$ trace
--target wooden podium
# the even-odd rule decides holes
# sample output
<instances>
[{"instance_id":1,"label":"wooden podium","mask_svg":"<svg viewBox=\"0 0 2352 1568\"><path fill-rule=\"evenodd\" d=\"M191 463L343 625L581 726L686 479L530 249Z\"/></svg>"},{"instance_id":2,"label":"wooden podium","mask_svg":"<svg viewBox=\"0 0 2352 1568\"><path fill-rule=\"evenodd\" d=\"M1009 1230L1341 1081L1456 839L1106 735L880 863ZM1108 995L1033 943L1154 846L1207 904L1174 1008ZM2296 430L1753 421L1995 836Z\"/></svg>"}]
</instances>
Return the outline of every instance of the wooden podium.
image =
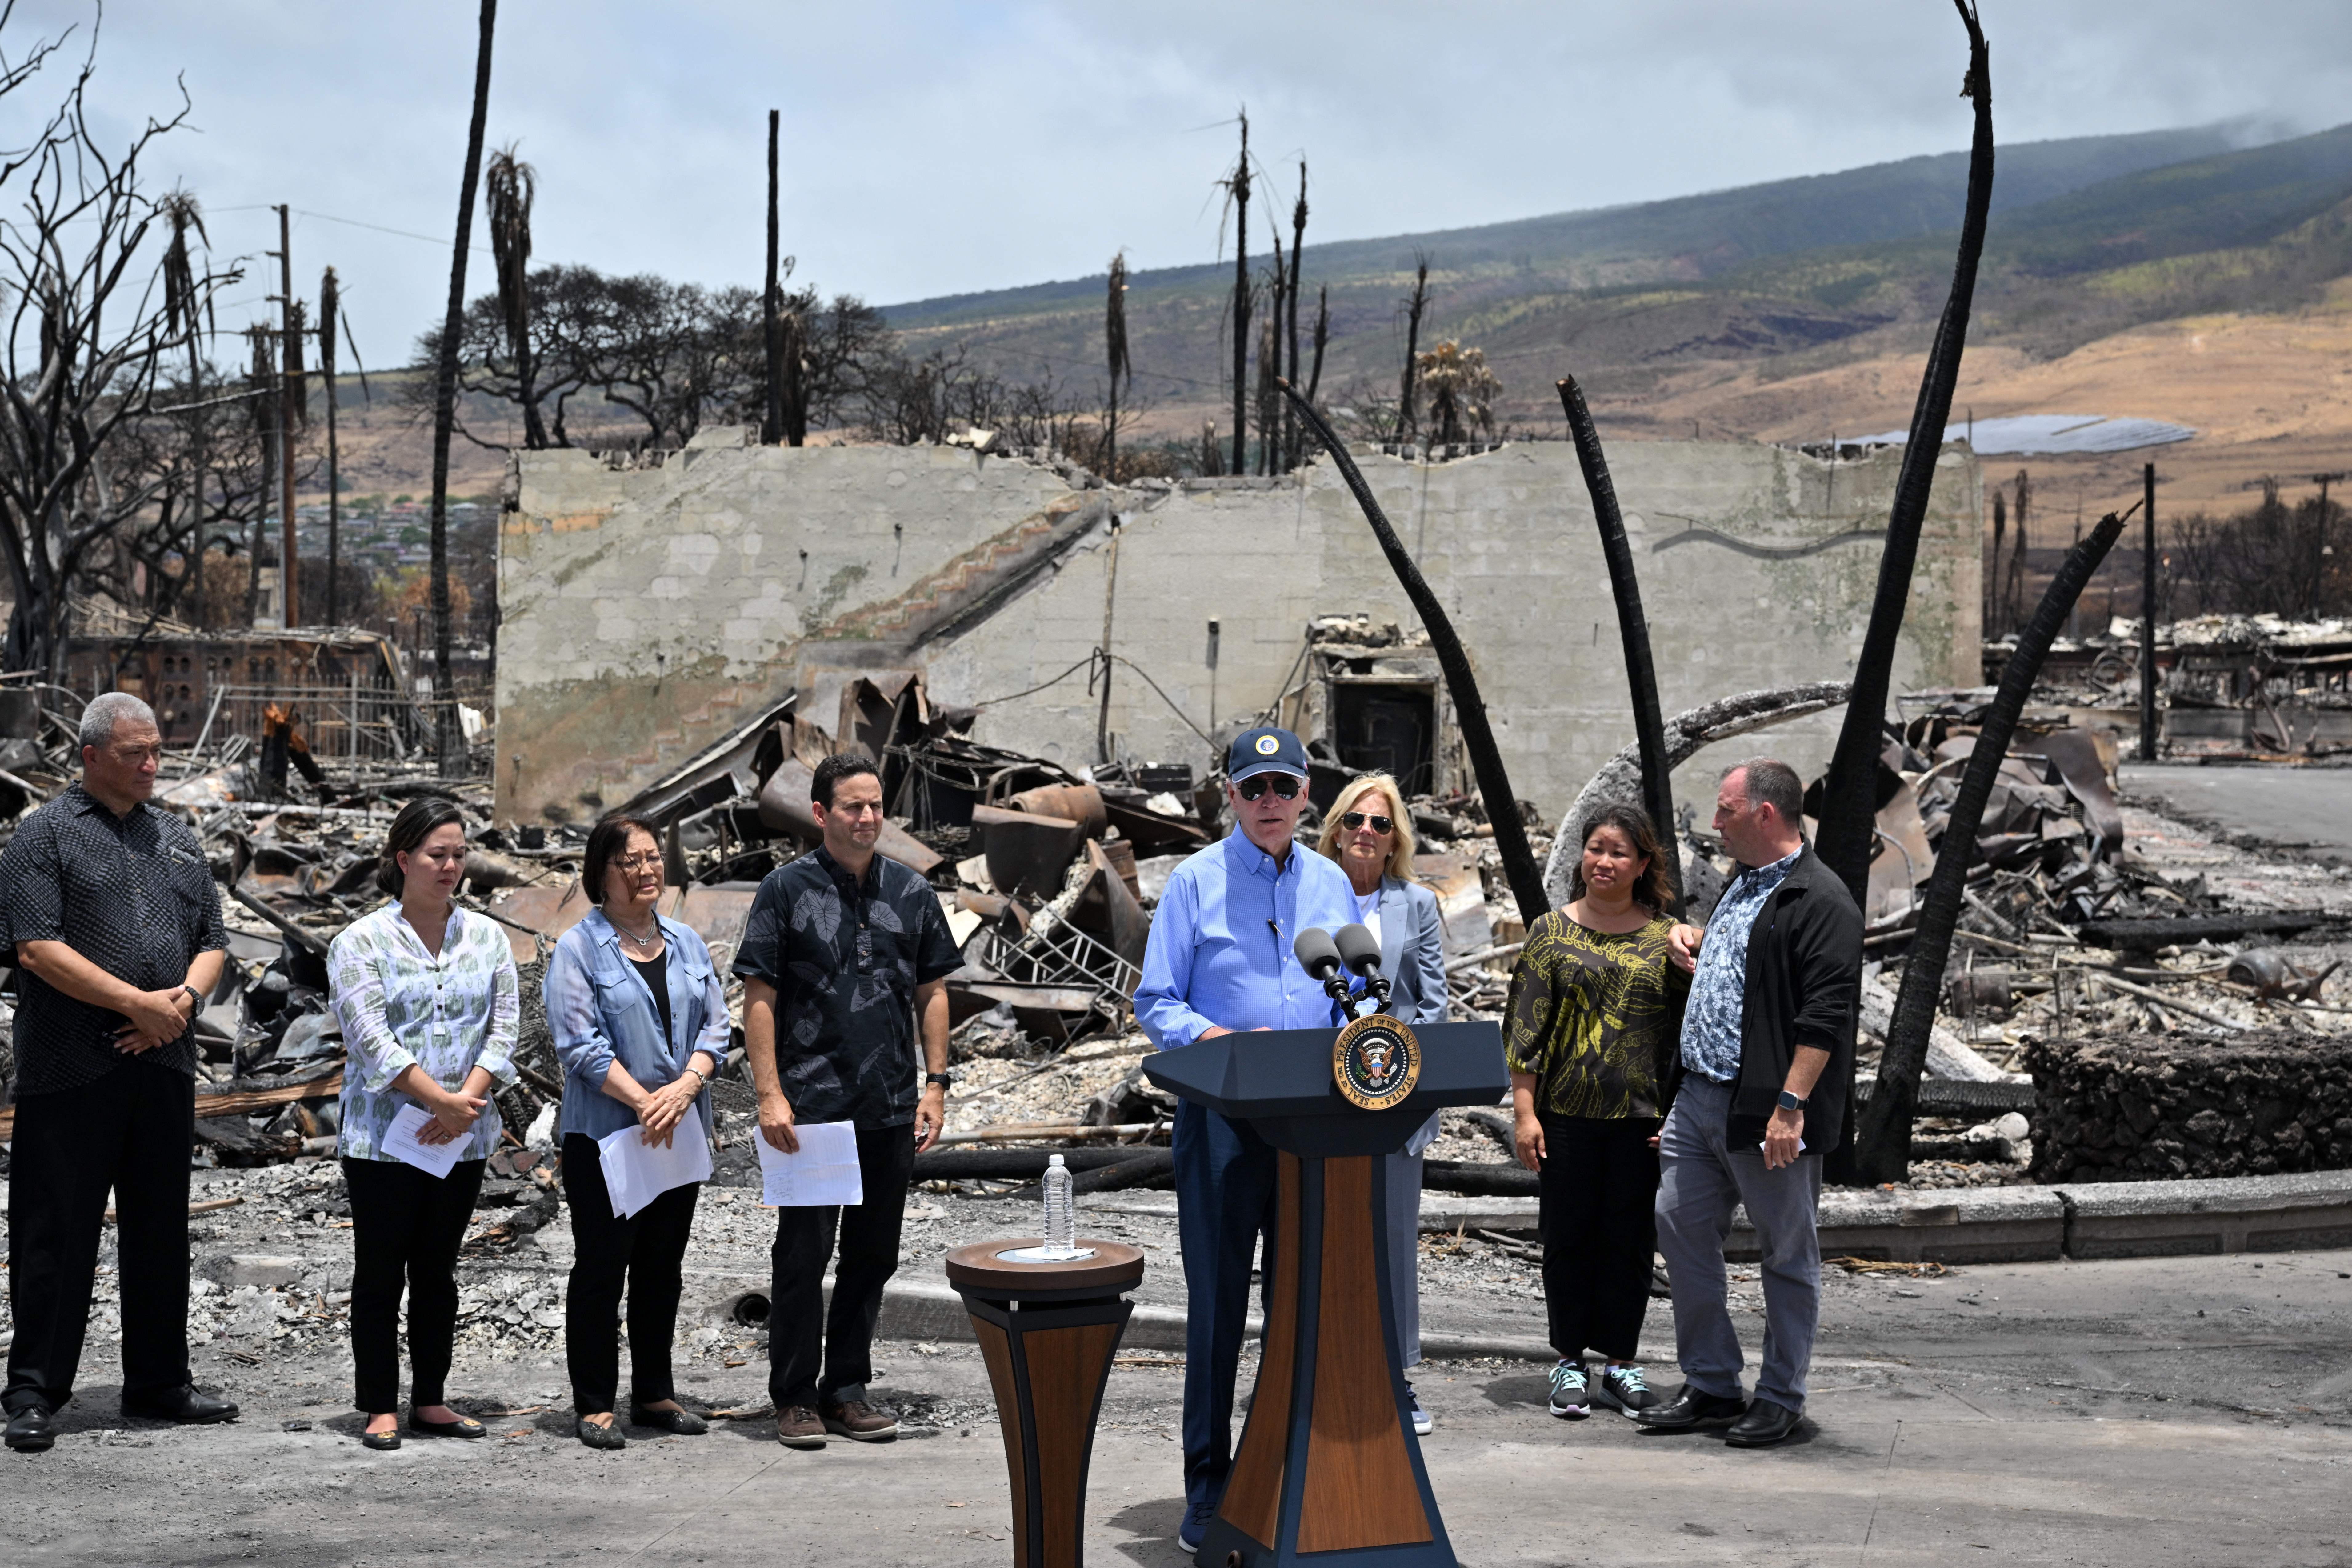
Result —
<instances>
[{"instance_id":1,"label":"wooden podium","mask_svg":"<svg viewBox=\"0 0 2352 1568\"><path fill-rule=\"evenodd\" d=\"M1272 1286L1257 1384L1226 1489L1196 1560L1221 1568L1374 1563L1397 1568L1451 1568L1455 1563L1410 1420L1391 1290L1385 1187L1375 1160L1399 1150L1434 1108L1496 1103L1509 1083L1497 1025L1472 1023L1416 1027L1423 1058L1414 1091L1390 1110L1362 1110L1340 1095L1333 1076L1334 1030L1237 1033L1154 1054L1142 1068L1155 1085L1252 1127L1279 1152L1279 1176L1271 1249Z\"/></svg>"},{"instance_id":2,"label":"wooden podium","mask_svg":"<svg viewBox=\"0 0 2352 1568\"><path fill-rule=\"evenodd\" d=\"M1122 1294L1139 1282L1145 1263L1141 1252L1125 1242L1080 1237L1076 1244L1094 1256L1067 1261L1025 1262L1004 1259L1004 1252L1038 1247L1037 1237L966 1244L949 1252L944 1270L971 1315L995 1394L1012 1486L1016 1568L1078 1568L1082 1562L1085 1488L1094 1431L1108 1372L1132 1306Z\"/></svg>"}]
</instances>

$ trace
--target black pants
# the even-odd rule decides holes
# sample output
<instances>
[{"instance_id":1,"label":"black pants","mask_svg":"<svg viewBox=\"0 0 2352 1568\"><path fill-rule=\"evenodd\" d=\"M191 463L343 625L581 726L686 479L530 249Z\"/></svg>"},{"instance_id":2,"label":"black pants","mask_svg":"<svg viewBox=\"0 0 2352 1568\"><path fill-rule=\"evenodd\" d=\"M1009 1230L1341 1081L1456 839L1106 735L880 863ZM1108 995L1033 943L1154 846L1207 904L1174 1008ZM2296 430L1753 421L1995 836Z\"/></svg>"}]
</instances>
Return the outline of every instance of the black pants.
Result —
<instances>
[{"instance_id":1,"label":"black pants","mask_svg":"<svg viewBox=\"0 0 2352 1568\"><path fill-rule=\"evenodd\" d=\"M625 1282L633 1404L648 1405L676 1398L670 1355L682 1289L682 1261L689 1238L700 1184L688 1184L665 1192L631 1217L615 1217L601 1171L599 1144L593 1137L574 1132L562 1142L562 1173L576 1252L566 1294L566 1352L576 1412L583 1415L614 1412L618 1384L618 1340L616 1319Z\"/></svg>"},{"instance_id":2,"label":"black pants","mask_svg":"<svg viewBox=\"0 0 2352 1568\"><path fill-rule=\"evenodd\" d=\"M913 1128L903 1124L856 1131L864 1201L855 1206L781 1208L772 1258L770 1393L776 1409L866 1398L865 1385L871 1376L870 1347L887 1281L896 1270L907 1189L914 1161ZM839 1258L830 1310L824 1307L822 1278L834 1251L838 1230Z\"/></svg>"},{"instance_id":3,"label":"black pants","mask_svg":"<svg viewBox=\"0 0 2352 1568\"><path fill-rule=\"evenodd\" d=\"M441 1179L404 1163L345 1158L341 1163L352 1215L355 1260L351 1307L356 1408L373 1415L397 1410L399 1385L399 1311L404 1285L407 1295L412 1407L443 1405L452 1357L458 1297L453 1270L485 1174L485 1160L460 1161Z\"/></svg>"},{"instance_id":4,"label":"black pants","mask_svg":"<svg viewBox=\"0 0 2352 1568\"><path fill-rule=\"evenodd\" d=\"M165 1394L190 1382L187 1334L188 1215L194 1088L192 1079L158 1064L127 1061L91 1084L69 1090L27 1096L16 1104L9 1193L10 1258L7 1271L15 1330L2 1403L11 1414L37 1402L55 1411L69 1400L86 1334L107 1196L116 1196L123 1397L128 1401Z\"/></svg>"},{"instance_id":5,"label":"black pants","mask_svg":"<svg viewBox=\"0 0 2352 1568\"><path fill-rule=\"evenodd\" d=\"M1597 1119L1547 1116L1540 1116L1547 1148L1539 1173L1539 1225L1545 1249L1543 1269L1551 1345L1564 1358L1580 1357L1588 1348L1612 1360L1634 1360L1647 1301L1655 1247L1654 1203L1660 1177L1659 1155L1648 1143L1661 1124L1652 1118Z\"/></svg>"}]
</instances>

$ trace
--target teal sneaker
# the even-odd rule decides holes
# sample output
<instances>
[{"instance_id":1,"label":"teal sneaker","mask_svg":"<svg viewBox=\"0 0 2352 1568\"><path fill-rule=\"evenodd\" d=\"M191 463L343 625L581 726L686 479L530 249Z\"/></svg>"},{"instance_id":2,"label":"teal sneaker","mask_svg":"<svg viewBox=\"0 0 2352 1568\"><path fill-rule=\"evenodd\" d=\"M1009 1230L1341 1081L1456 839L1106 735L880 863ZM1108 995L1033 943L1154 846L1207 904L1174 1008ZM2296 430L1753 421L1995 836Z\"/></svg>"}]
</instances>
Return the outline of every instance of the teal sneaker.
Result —
<instances>
[{"instance_id":1,"label":"teal sneaker","mask_svg":"<svg viewBox=\"0 0 2352 1568\"><path fill-rule=\"evenodd\" d=\"M1559 1361L1550 1373L1549 1413L1562 1419L1583 1419L1590 1414L1591 1397L1589 1393L1586 1369L1580 1359L1569 1358Z\"/></svg>"}]
</instances>

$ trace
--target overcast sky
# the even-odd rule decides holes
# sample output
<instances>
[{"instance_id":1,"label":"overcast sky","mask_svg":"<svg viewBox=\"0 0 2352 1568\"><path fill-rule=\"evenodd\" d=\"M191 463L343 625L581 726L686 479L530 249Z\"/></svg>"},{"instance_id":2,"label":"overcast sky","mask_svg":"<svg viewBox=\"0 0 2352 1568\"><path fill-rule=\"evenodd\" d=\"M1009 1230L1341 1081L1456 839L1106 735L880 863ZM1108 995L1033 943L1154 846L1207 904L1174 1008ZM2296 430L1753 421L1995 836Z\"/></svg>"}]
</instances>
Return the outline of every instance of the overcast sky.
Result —
<instances>
[{"instance_id":1,"label":"overcast sky","mask_svg":"<svg viewBox=\"0 0 2352 1568\"><path fill-rule=\"evenodd\" d=\"M1247 105L1255 149L1288 188L1302 153L1310 162L1311 244L1651 199L1965 146L1964 37L1948 0L1589 0L1545 5L1203 0L1147 4L504 0L499 12L488 140L516 143L539 174L535 258L720 283L756 283L762 259L765 111L783 110L783 241L804 279L883 303L1097 273L1121 246L1138 268L1213 259L1220 219L1212 183L1231 159L1234 108ZM322 265L339 268L357 342L373 366L398 361L442 310L477 46L476 0L347 4L258 0L117 0L105 10L93 99L117 137L176 104L175 75L193 99L192 128L160 145L149 178L194 189L224 254L275 247L274 202L294 206L297 287L310 295ZM2352 120L2352 4L2336 0L1984 0L2003 142L2134 131L2250 116L2301 132ZM34 32L90 24L95 9L74 0L20 0L4 39L13 59ZM0 141L14 145L53 82L6 100ZM257 314L262 287L246 285L222 325ZM432 244L333 220L442 237ZM490 287L482 252L467 291Z\"/></svg>"}]
</instances>

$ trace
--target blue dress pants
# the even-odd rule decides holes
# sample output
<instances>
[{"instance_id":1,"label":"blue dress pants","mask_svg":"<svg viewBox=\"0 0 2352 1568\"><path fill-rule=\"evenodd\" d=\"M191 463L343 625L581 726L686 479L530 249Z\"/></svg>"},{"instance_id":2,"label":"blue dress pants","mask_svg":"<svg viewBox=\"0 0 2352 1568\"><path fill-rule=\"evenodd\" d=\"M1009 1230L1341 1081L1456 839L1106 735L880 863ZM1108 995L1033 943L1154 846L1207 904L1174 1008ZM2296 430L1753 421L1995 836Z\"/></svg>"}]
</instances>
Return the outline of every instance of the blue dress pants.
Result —
<instances>
[{"instance_id":1,"label":"blue dress pants","mask_svg":"<svg viewBox=\"0 0 2352 1568\"><path fill-rule=\"evenodd\" d=\"M1278 1166L1278 1152L1250 1128L1187 1100L1178 1103L1172 1135L1173 1165L1179 1199L1180 1247L1186 1280L1188 1314L1182 1436L1187 1503L1213 1502L1222 1495L1234 1458L1232 1415L1240 1349L1245 1328L1251 1272L1259 1235L1267 1235L1268 1264L1260 1299L1270 1300L1272 1240Z\"/></svg>"}]
</instances>

